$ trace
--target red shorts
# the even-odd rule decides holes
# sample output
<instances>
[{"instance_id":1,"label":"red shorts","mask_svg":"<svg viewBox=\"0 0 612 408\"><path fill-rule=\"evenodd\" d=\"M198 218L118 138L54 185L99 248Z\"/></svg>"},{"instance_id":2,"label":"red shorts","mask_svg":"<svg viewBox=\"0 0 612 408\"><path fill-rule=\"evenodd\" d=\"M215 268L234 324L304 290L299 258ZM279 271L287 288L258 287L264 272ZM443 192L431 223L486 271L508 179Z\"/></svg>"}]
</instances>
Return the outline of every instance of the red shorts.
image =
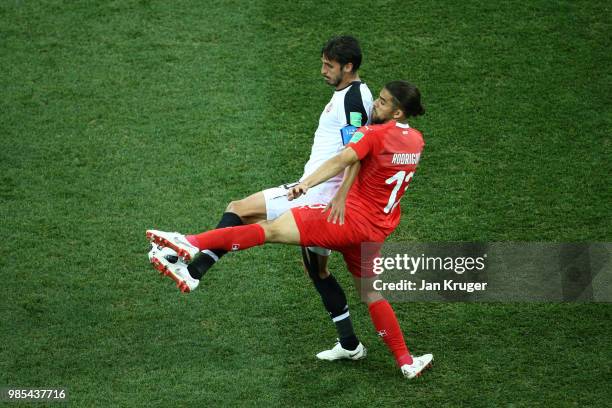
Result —
<instances>
[{"instance_id":1,"label":"red shorts","mask_svg":"<svg viewBox=\"0 0 612 408\"><path fill-rule=\"evenodd\" d=\"M305 247L310 246L322 247L341 252L351 274L357 277L370 277L375 275L372 271L372 259L380 254L379 249L386 237L379 231L372 228L369 224L359 213L346 209L345 216L345 221L343 225L327 222L328 212L322 213L326 205L311 205L291 209L293 215L300 233L300 244ZM369 243L366 250L362 251L362 243ZM370 244L375 242L377 245Z\"/></svg>"}]
</instances>

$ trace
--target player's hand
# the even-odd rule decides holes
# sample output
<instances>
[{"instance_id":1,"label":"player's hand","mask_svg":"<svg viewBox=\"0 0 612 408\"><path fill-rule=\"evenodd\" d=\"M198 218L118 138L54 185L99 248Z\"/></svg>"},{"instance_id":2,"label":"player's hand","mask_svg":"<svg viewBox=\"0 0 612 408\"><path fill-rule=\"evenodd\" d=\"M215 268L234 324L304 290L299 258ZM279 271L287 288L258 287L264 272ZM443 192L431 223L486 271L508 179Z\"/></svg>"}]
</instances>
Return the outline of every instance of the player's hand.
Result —
<instances>
[{"instance_id":1,"label":"player's hand","mask_svg":"<svg viewBox=\"0 0 612 408\"><path fill-rule=\"evenodd\" d=\"M287 196L289 201L296 199L302 195L305 195L309 188L308 186L302 183L300 183L288 190Z\"/></svg>"},{"instance_id":2,"label":"player's hand","mask_svg":"<svg viewBox=\"0 0 612 408\"><path fill-rule=\"evenodd\" d=\"M329 211L329 214L326 220L334 224L339 223L339 225L343 225L344 223L346 197L339 197L337 194L327 205L323 212Z\"/></svg>"}]
</instances>

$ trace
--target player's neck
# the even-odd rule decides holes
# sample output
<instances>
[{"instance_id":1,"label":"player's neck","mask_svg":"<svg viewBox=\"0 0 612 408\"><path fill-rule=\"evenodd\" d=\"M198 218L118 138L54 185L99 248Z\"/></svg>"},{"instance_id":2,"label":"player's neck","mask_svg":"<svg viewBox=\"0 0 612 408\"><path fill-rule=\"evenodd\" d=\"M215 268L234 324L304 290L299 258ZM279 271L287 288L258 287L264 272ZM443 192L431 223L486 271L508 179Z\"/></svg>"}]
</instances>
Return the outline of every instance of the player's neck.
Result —
<instances>
[{"instance_id":1,"label":"player's neck","mask_svg":"<svg viewBox=\"0 0 612 408\"><path fill-rule=\"evenodd\" d=\"M346 76L336 87L335 90L337 91L341 90L345 88L350 84L355 81L360 81L359 75L356 72L355 74L351 74Z\"/></svg>"}]
</instances>

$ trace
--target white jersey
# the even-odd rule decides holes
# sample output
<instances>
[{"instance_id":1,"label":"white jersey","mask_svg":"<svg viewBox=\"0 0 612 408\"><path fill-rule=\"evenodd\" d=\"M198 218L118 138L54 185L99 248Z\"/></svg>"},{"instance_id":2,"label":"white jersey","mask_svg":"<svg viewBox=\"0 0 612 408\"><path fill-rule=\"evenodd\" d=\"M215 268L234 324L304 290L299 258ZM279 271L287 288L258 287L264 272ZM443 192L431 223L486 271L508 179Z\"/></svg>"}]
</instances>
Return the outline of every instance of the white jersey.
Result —
<instances>
[{"instance_id":1,"label":"white jersey","mask_svg":"<svg viewBox=\"0 0 612 408\"><path fill-rule=\"evenodd\" d=\"M312 173L326 161L341 151L344 147L341 135L341 129L350 123L351 112L357 112L361 114L361 126L369 124L373 102L372 94L366 84L359 81L355 81L341 90L336 90L320 116L318 128L316 129L310 157L304 168L304 173L300 180L302 180ZM340 184L343 176L343 172L327 181L336 184Z\"/></svg>"}]
</instances>

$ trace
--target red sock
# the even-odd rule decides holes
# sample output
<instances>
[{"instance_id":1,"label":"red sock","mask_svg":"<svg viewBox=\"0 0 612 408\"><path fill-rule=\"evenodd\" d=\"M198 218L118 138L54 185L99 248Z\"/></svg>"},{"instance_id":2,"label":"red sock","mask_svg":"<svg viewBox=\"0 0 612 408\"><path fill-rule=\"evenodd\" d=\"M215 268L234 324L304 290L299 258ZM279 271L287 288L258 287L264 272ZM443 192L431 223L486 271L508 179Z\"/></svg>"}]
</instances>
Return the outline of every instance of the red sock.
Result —
<instances>
[{"instance_id":1,"label":"red sock","mask_svg":"<svg viewBox=\"0 0 612 408\"><path fill-rule=\"evenodd\" d=\"M373 322L376 329L391 352L393 353L397 363L400 367L405 364L412 364L412 358L404 341L403 335L395 314L391 306L386 299L382 299L369 305L369 311Z\"/></svg>"},{"instance_id":2,"label":"red sock","mask_svg":"<svg viewBox=\"0 0 612 408\"><path fill-rule=\"evenodd\" d=\"M230 251L243 250L255 246L264 244L265 240L265 233L262 226L257 224L240 226L216 229L195 235L187 235L186 238L191 244L197 247L201 250L208 249L216 249Z\"/></svg>"}]
</instances>

